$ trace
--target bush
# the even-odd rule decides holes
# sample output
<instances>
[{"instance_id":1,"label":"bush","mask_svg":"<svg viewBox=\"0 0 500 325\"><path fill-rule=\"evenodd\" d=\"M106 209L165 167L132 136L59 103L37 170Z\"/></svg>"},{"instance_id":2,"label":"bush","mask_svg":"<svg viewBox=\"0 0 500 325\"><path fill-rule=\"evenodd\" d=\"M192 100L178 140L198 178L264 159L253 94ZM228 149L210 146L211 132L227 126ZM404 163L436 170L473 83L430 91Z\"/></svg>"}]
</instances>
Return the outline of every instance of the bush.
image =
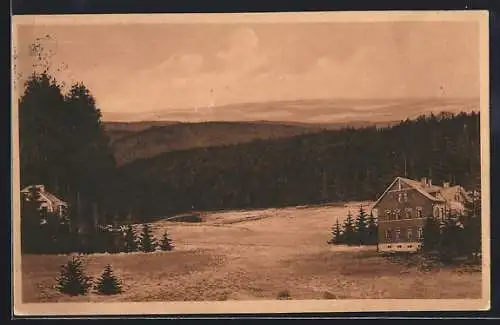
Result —
<instances>
[{"instance_id":1,"label":"bush","mask_svg":"<svg viewBox=\"0 0 500 325\"><path fill-rule=\"evenodd\" d=\"M114 275L112 270L111 265L107 264L105 268L95 287L95 289L99 294L108 295L118 294L122 292L121 281Z\"/></svg>"},{"instance_id":2,"label":"bush","mask_svg":"<svg viewBox=\"0 0 500 325\"><path fill-rule=\"evenodd\" d=\"M56 280L58 284L57 285L58 290L62 293L73 296L81 295L85 295L92 286L92 278L85 275L83 265L83 260L81 256L73 256L66 264L61 266L61 270L59 275Z\"/></svg>"},{"instance_id":3,"label":"bush","mask_svg":"<svg viewBox=\"0 0 500 325\"><path fill-rule=\"evenodd\" d=\"M327 300L333 299L337 299L337 296L327 291L326 290L323 294L323 299L329 299Z\"/></svg>"},{"instance_id":4,"label":"bush","mask_svg":"<svg viewBox=\"0 0 500 325\"><path fill-rule=\"evenodd\" d=\"M279 300L290 300L291 298L291 296L288 290L283 290L278 293L277 298Z\"/></svg>"},{"instance_id":5,"label":"bush","mask_svg":"<svg viewBox=\"0 0 500 325\"><path fill-rule=\"evenodd\" d=\"M168 233L165 231L162 238L160 245L161 250L166 251L170 251L174 249L174 247L172 243L172 240L168 237Z\"/></svg>"}]
</instances>

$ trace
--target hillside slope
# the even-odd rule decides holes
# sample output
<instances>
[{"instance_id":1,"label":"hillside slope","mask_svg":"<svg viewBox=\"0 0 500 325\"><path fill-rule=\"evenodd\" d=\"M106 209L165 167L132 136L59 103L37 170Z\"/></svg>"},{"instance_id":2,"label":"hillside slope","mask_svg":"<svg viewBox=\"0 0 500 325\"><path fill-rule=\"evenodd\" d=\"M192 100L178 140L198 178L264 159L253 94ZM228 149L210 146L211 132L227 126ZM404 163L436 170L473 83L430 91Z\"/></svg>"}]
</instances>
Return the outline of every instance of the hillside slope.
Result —
<instances>
[{"instance_id":1,"label":"hillside slope","mask_svg":"<svg viewBox=\"0 0 500 325\"><path fill-rule=\"evenodd\" d=\"M139 131L122 131L122 136L115 139L112 143L112 148L116 159L119 165L129 163L137 159L148 158L170 151L238 144L245 143L258 139L269 139L284 138L301 134L321 131L323 127L312 125L286 125L270 123L246 122L207 122L203 123L177 123L169 125L155 125ZM115 129L115 135L121 132Z\"/></svg>"}]
</instances>

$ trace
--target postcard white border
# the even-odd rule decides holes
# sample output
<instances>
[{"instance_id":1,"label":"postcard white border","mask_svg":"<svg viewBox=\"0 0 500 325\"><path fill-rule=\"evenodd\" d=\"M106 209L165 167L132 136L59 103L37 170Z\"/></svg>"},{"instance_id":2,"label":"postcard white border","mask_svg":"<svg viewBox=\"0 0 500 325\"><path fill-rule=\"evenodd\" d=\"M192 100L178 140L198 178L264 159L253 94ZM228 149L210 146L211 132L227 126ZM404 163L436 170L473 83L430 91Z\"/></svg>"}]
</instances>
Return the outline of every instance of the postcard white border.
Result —
<instances>
[{"instance_id":1,"label":"postcard white border","mask_svg":"<svg viewBox=\"0 0 500 325\"><path fill-rule=\"evenodd\" d=\"M482 192L482 249L483 253L482 284L483 297L479 299L373 299L351 300L301 300L279 301L272 300L254 301L180 302L108 303L23 303L21 299L22 288L20 242L20 222L18 214L20 203L19 195L12 195L12 234L13 252L12 259L13 285L12 290L14 306L13 311L16 316L52 316L129 315L154 314L162 315L175 314L215 314L345 312L376 311L464 311L489 310L490 306L490 164L489 83L489 72L488 11L428 11L414 12L395 11L373 12L246 13L194 14L120 14L98 15L12 16L12 49L16 45L16 27L20 25L41 24L49 25L84 24L90 25L101 24L209 23L217 24L228 23L346 22L431 21L474 21L479 23L480 43L480 101ZM17 100L12 101L12 193L20 193L19 163L18 154L19 149ZM16 98L14 87L12 87L12 99Z\"/></svg>"}]
</instances>

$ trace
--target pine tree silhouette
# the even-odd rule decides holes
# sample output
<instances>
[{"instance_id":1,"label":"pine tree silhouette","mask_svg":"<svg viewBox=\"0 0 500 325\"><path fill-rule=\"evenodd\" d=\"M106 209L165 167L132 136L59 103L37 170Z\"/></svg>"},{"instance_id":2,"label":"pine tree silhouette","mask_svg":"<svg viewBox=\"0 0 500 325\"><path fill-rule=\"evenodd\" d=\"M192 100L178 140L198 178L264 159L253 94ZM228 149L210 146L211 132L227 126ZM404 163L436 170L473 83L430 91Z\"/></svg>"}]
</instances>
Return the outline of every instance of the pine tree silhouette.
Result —
<instances>
[{"instance_id":1,"label":"pine tree silhouette","mask_svg":"<svg viewBox=\"0 0 500 325\"><path fill-rule=\"evenodd\" d=\"M143 229L140 238L140 247L141 251L146 252L154 252L156 249L157 244L153 236L150 228L148 224L147 223L143 225Z\"/></svg>"},{"instance_id":2,"label":"pine tree silhouette","mask_svg":"<svg viewBox=\"0 0 500 325\"><path fill-rule=\"evenodd\" d=\"M138 250L137 239L137 237L131 225L128 225L126 229L125 238L125 252L133 252Z\"/></svg>"},{"instance_id":3,"label":"pine tree silhouette","mask_svg":"<svg viewBox=\"0 0 500 325\"><path fill-rule=\"evenodd\" d=\"M367 243L367 237L368 233L367 228L367 217L368 217L362 205L361 205L359 209L359 212L356 221L355 226L357 233L357 243L361 245L363 245Z\"/></svg>"},{"instance_id":4,"label":"pine tree silhouette","mask_svg":"<svg viewBox=\"0 0 500 325\"><path fill-rule=\"evenodd\" d=\"M378 226L377 221L372 212L370 214L367 221L367 232L368 244L372 245L376 245L378 242Z\"/></svg>"},{"instance_id":5,"label":"pine tree silhouette","mask_svg":"<svg viewBox=\"0 0 500 325\"><path fill-rule=\"evenodd\" d=\"M168 235L167 231L165 231L161 240L160 245L161 250L166 251L170 251L174 249L174 244L173 246L172 241L168 236Z\"/></svg>"},{"instance_id":6,"label":"pine tree silhouette","mask_svg":"<svg viewBox=\"0 0 500 325\"><path fill-rule=\"evenodd\" d=\"M332 239L328 242L330 243L337 244L341 244L343 240L342 235L342 230L339 221L338 217L335 224L336 225L332 227Z\"/></svg>"},{"instance_id":7,"label":"pine tree silhouette","mask_svg":"<svg viewBox=\"0 0 500 325\"><path fill-rule=\"evenodd\" d=\"M107 264L100 278L95 286L95 290L100 294L106 295L110 295L117 294L122 292L122 286L121 282L114 274L110 264Z\"/></svg>"},{"instance_id":8,"label":"pine tree silhouette","mask_svg":"<svg viewBox=\"0 0 500 325\"><path fill-rule=\"evenodd\" d=\"M57 283L57 287L60 292L66 294L73 296L81 295L85 295L92 286L92 278L85 275L83 267L83 259L79 256L73 256L66 264L61 266L60 275L56 279Z\"/></svg>"},{"instance_id":9,"label":"pine tree silhouette","mask_svg":"<svg viewBox=\"0 0 500 325\"><path fill-rule=\"evenodd\" d=\"M357 238L356 237L356 232L354 219L353 219L351 211L349 211L347 217L347 218L344 224L344 234L343 236L345 244L350 245L356 245Z\"/></svg>"}]
</instances>

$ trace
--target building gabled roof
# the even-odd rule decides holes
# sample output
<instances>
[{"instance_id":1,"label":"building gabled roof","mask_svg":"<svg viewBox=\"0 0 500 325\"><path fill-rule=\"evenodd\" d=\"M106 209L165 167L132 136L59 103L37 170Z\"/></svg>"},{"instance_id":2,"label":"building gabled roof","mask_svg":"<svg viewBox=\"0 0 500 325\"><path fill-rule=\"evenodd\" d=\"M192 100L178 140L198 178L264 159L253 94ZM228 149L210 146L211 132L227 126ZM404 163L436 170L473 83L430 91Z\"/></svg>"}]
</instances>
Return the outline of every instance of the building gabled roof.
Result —
<instances>
[{"instance_id":1,"label":"building gabled roof","mask_svg":"<svg viewBox=\"0 0 500 325\"><path fill-rule=\"evenodd\" d=\"M30 190L35 186L39 188L40 188L39 194L43 201L50 202L51 205L58 206L68 206L68 204L51 193L46 190L45 189L43 185L30 185L21 190L22 193L29 193Z\"/></svg>"},{"instance_id":2,"label":"building gabled roof","mask_svg":"<svg viewBox=\"0 0 500 325\"><path fill-rule=\"evenodd\" d=\"M471 202L472 200L471 196L460 186L456 185L451 187L445 188L441 188L440 193L446 201L452 201L456 200L455 195L456 193L460 193L467 201Z\"/></svg>"},{"instance_id":3,"label":"building gabled roof","mask_svg":"<svg viewBox=\"0 0 500 325\"><path fill-rule=\"evenodd\" d=\"M434 185L427 186L423 187L421 182L405 178L399 177L399 179L418 191L423 195L430 199L434 201L442 202L445 200L439 198L435 196L435 193L439 193L442 188L438 186Z\"/></svg>"},{"instance_id":4,"label":"building gabled roof","mask_svg":"<svg viewBox=\"0 0 500 325\"><path fill-rule=\"evenodd\" d=\"M401 177L396 177L393 182L389 185L383 193L373 205L376 206L380 201L394 185L397 181L401 181L406 184L412 188L416 190L427 198L435 202L445 202L445 200L438 198L430 193L435 193L440 192L441 187L433 185L428 187L423 187L421 183L417 181Z\"/></svg>"}]
</instances>

